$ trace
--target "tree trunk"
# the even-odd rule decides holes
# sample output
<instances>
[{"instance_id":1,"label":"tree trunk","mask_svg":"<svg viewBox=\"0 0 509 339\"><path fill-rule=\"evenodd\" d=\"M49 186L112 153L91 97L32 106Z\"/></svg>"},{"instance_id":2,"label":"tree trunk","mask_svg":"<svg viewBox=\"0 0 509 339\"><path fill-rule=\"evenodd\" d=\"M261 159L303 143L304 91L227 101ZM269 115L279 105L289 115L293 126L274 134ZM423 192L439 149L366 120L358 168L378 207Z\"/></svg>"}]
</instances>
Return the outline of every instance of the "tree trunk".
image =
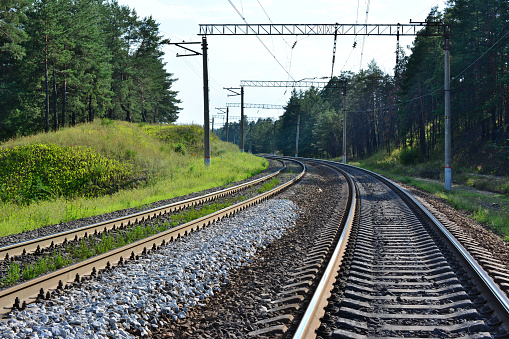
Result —
<instances>
[{"instance_id":1,"label":"tree trunk","mask_svg":"<svg viewBox=\"0 0 509 339\"><path fill-rule=\"evenodd\" d=\"M93 117L92 104L92 97L90 94L89 97L88 109L89 117L89 122L93 122L93 118L95 117Z\"/></svg>"},{"instance_id":2,"label":"tree trunk","mask_svg":"<svg viewBox=\"0 0 509 339\"><path fill-rule=\"evenodd\" d=\"M419 136L420 150L422 155L425 156L427 155L426 139L425 130L424 106L423 99L422 90L420 80L418 83L419 88L420 104L419 127L418 125L419 131Z\"/></svg>"},{"instance_id":3,"label":"tree trunk","mask_svg":"<svg viewBox=\"0 0 509 339\"><path fill-rule=\"evenodd\" d=\"M122 104L120 104L122 109L126 112L126 121L131 122L132 118L131 120L131 114L130 110L129 110Z\"/></svg>"},{"instance_id":4,"label":"tree trunk","mask_svg":"<svg viewBox=\"0 0 509 339\"><path fill-rule=\"evenodd\" d=\"M53 86L54 106L54 129L55 131L58 130L59 125L58 124L58 102L56 80L56 74L55 65L53 62Z\"/></svg>"},{"instance_id":5,"label":"tree trunk","mask_svg":"<svg viewBox=\"0 0 509 339\"><path fill-rule=\"evenodd\" d=\"M62 96L63 94L62 103L62 126L65 127L66 123L66 102L67 104L66 89L67 85L66 80L66 76L64 72L63 90Z\"/></svg>"},{"instance_id":6,"label":"tree trunk","mask_svg":"<svg viewBox=\"0 0 509 339\"><path fill-rule=\"evenodd\" d=\"M45 129L46 133L49 133L50 127L49 128L50 123L49 118L49 105L50 107L49 98L49 89L48 70L48 66L47 45L47 37L46 35L45 60L45 79L46 99L46 116L45 114L46 125Z\"/></svg>"}]
</instances>

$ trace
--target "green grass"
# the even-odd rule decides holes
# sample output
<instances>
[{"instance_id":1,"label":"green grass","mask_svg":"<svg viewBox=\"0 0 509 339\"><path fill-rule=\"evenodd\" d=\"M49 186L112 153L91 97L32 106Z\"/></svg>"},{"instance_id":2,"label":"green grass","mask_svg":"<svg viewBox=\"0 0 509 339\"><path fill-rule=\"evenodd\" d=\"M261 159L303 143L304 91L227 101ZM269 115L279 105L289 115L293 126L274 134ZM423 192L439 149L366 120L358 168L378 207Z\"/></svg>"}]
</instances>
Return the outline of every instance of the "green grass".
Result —
<instances>
[{"instance_id":1,"label":"green grass","mask_svg":"<svg viewBox=\"0 0 509 339\"><path fill-rule=\"evenodd\" d=\"M17 282L20 278L21 276L21 272L19 264L15 263L13 263L9 266L6 277L2 278L0 282L1 286L8 286L12 285Z\"/></svg>"},{"instance_id":2,"label":"green grass","mask_svg":"<svg viewBox=\"0 0 509 339\"><path fill-rule=\"evenodd\" d=\"M0 149L0 201L5 202L12 202L20 204L28 204L34 201L44 200L56 196L62 196L67 198L75 196L95 196L118 190L120 185L125 184L129 181L131 175L129 165L123 164L116 160L108 159L89 148L77 147L63 147L53 144L34 144Z\"/></svg>"},{"instance_id":3,"label":"green grass","mask_svg":"<svg viewBox=\"0 0 509 339\"><path fill-rule=\"evenodd\" d=\"M187 223L225 208L239 201L245 199L245 197L241 197L222 203L218 203L206 204L198 208L192 207L188 209L172 215L169 222L157 222L154 224L143 224L137 225L126 231L120 231L115 234L104 234L99 238L95 236L80 239L77 244L71 243L65 246L65 256L59 251L54 251L49 255L39 259L36 263L25 266L22 271L18 263L12 263L9 267L6 275L0 282L0 286L7 287L15 284L22 279L26 281L77 262L79 262L151 236L181 224Z\"/></svg>"},{"instance_id":4,"label":"green grass","mask_svg":"<svg viewBox=\"0 0 509 339\"><path fill-rule=\"evenodd\" d=\"M505 241L509 243L509 196L504 188L509 180L505 178L488 179L484 176L479 176L471 173L453 174L454 185L451 191L444 190L443 182L442 165L437 162L417 163L410 165L402 165L400 161L400 150L396 150L389 155L382 151L372 157L351 164L371 170L390 178L404 183L408 185L420 188L448 201L454 208L468 212L472 218L484 224L491 229L500 234ZM492 193L488 193L474 190L470 187L481 189L480 185L473 184L477 181L471 178L478 178L478 182L491 181L490 186ZM435 180L426 180L418 178L430 178ZM486 189L487 185L481 187Z\"/></svg>"},{"instance_id":5,"label":"green grass","mask_svg":"<svg viewBox=\"0 0 509 339\"><path fill-rule=\"evenodd\" d=\"M49 272L62 268L71 264L73 262L69 259L63 257L59 250L59 252L54 253L50 256L44 258L40 258L35 264L25 266L21 274L24 280L29 280Z\"/></svg>"},{"instance_id":6,"label":"green grass","mask_svg":"<svg viewBox=\"0 0 509 339\"><path fill-rule=\"evenodd\" d=\"M268 182L264 183L262 187L256 191L260 194L270 190L281 183L281 180L278 178L273 178Z\"/></svg>"},{"instance_id":7,"label":"green grass","mask_svg":"<svg viewBox=\"0 0 509 339\"><path fill-rule=\"evenodd\" d=\"M80 195L71 197L55 194L48 195L43 199L31 200L29 204L20 204L10 201L0 202L0 236L19 233L44 226L110 212L127 208L140 207L159 200L168 199L223 185L255 175L264 169L268 164L267 160L245 153L240 153L237 146L219 141L217 137L211 136L211 167L205 167L203 159L203 147L201 143L203 131L199 126L148 125L96 120L94 123L80 125L73 128L66 128L56 132L40 134L7 142L0 145L0 150L11 149L20 146L47 144L57 145L62 148L79 147L92 150L99 156L111 161L124 162L130 168L129 189L121 189L112 193L95 197Z\"/></svg>"}]
</instances>

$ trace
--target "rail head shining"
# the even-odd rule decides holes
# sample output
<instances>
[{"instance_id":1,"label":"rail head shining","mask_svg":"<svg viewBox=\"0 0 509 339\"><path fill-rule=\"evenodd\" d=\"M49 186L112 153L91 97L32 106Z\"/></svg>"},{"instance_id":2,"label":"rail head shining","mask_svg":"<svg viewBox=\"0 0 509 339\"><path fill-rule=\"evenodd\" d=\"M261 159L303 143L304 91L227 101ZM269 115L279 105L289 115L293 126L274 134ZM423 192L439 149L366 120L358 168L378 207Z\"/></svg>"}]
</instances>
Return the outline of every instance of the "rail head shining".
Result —
<instances>
[{"instance_id":1,"label":"rail head shining","mask_svg":"<svg viewBox=\"0 0 509 339\"><path fill-rule=\"evenodd\" d=\"M485 286L487 290L500 306L500 310L505 313L504 315L504 319L509 319L509 299L507 296L499 287L490 276L477 262L456 238L416 199L407 191L392 181L377 173L358 167L327 160L318 160L324 163L332 164L338 167L348 167L356 169L372 175L397 189L419 209L424 213L427 217L446 238L455 249L463 260L469 265L476 276ZM295 338L307 338L298 331L294 337ZM316 161L318 159L305 158L296 158L302 160ZM292 157L283 157L287 159L295 159Z\"/></svg>"},{"instance_id":2,"label":"rail head shining","mask_svg":"<svg viewBox=\"0 0 509 339\"><path fill-rule=\"evenodd\" d=\"M357 197L356 187L350 176L342 171L347 179L351 193L349 210L339 241L335 248L332 256L313 296L299 325L294 335L293 339L310 338L316 337L316 329L320 326L321 318L324 314L325 302L327 302L326 297L331 291L333 286L346 249L355 214Z\"/></svg>"},{"instance_id":3,"label":"rail head shining","mask_svg":"<svg viewBox=\"0 0 509 339\"><path fill-rule=\"evenodd\" d=\"M506 294L502 291L489 275L477 262L456 238L448 231L446 227L441 224L421 203L406 190L390 180L377 173L350 165L341 165L361 170L370 174L395 187L419 208L429 219L445 236L477 275L479 279L483 282L494 297L500 304L507 314L509 314L509 299Z\"/></svg>"}]
</instances>

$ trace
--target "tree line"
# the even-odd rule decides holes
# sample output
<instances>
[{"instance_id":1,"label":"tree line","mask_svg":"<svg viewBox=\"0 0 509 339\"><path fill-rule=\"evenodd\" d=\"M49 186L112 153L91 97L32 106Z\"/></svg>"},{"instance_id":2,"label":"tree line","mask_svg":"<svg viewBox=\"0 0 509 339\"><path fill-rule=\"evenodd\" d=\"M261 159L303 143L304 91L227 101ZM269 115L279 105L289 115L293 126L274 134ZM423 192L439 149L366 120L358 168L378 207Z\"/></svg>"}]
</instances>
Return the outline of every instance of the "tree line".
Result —
<instances>
[{"instance_id":1,"label":"tree line","mask_svg":"<svg viewBox=\"0 0 509 339\"><path fill-rule=\"evenodd\" d=\"M444 116L444 37L428 37L420 33L415 39L408 56L400 47L394 74L384 74L373 59L366 69L356 73L346 72L330 80L330 85L321 90L314 88L304 91L293 91L283 114L275 121L276 150L286 155L294 155L298 115L302 116L300 122L299 156L318 157L333 158L341 156L343 145L343 94L341 88L333 88L332 83L343 80L347 81L346 107L347 153L348 158L362 158L383 150L389 151L396 146L414 150L415 156L425 159L443 152ZM453 35L450 39L451 69L451 103L453 146L460 145L465 141L490 138L503 147L509 147L509 2L502 0L450 0L443 13L434 8L427 17L428 22L443 22L451 26ZM252 149L254 153L272 152L273 121L262 120L251 122L252 140ZM214 131L224 139L224 128Z\"/></svg>"},{"instance_id":2,"label":"tree line","mask_svg":"<svg viewBox=\"0 0 509 339\"><path fill-rule=\"evenodd\" d=\"M92 120L97 117L138 122L161 122L170 123L176 121L180 110L176 92L171 89L174 79L165 69L162 48L168 41L161 36L158 23L151 17L139 18L135 11L112 0L2 0L0 8L0 141L19 135L26 135L43 130L47 131Z\"/></svg>"}]
</instances>

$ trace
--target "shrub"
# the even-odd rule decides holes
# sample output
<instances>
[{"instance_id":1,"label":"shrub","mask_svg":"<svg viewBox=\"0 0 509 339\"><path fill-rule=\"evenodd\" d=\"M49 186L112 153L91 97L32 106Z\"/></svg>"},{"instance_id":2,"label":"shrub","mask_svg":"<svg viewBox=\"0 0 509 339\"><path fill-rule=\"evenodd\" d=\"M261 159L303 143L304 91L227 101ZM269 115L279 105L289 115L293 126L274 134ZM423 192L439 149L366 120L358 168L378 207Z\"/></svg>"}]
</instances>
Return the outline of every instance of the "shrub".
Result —
<instances>
[{"instance_id":1,"label":"shrub","mask_svg":"<svg viewBox=\"0 0 509 339\"><path fill-rule=\"evenodd\" d=\"M62 147L52 144L35 144L24 146L18 146L11 149L0 149L0 182L3 182L0 198L3 202L14 201L21 203L27 203L56 196L70 197L75 196L95 196L113 191L130 180L131 171L129 167L115 160L108 159L91 149L79 147Z\"/></svg>"},{"instance_id":2,"label":"shrub","mask_svg":"<svg viewBox=\"0 0 509 339\"><path fill-rule=\"evenodd\" d=\"M174 144L174 151L181 154L186 155L187 151L186 152L186 147L183 143L179 142Z\"/></svg>"},{"instance_id":3,"label":"shrub","mask_svg":"<svg viewBox=\"0 0 509 339\"><path fill-rule=\"evenodd\" d=\"M402 150L399 156L400 163L404 165L409 165L416 164L422 161L423 157L419 149L415 148L407 148L403 150Z\"/></svg>"}]
</instances>

